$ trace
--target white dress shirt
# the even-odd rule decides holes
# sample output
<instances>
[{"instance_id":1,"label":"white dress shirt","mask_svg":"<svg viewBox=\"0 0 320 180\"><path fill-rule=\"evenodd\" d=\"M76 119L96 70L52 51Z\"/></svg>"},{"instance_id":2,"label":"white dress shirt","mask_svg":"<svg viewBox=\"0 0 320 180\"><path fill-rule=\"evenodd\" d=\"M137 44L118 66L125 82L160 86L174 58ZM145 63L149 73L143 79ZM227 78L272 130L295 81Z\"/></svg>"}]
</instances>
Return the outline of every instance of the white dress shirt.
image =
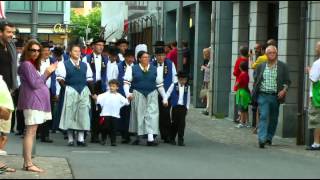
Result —
<instances>
[{"instance_id":1,"label":"white dress shirt","mask_svg":"<svg viewBox=\"0 0 320 180\"><path fill-rule=\"evenodd\" d=\"M118 79L118 75L119 73L118 69L118 65L116 61L113 62L109 61L107 67L107 73L108 81L115 79Z\"/></svg>"},{"instance_id":2,"label":"white dress shirt","mask_svg":"<svg viewBox=\"0 0 320 180\"><path fill-rule=\"evenodd\" d=\"M119 53L118 56L120 61L124 61L125 59L121 53Z\"/></svg>"},{"instance_id":3,"label":"white dress shirt","mask_svg":"<svg viewBox=\"0 0 320 180\"><path fill-rule=\"evenodd\" d=\"M120 110L122 107L130 104L128 100L129 99L124 98L120 93L112 93L109 91L102 94L98 95L97 102L97 104L101 105L102 109L100 116L109 116L117 118L120 118Z\"/></svg>"},{"instance_id":4,"label":"white dress shirt","mask_svg":"<svg viewBox=\"0 0 320 180\"><path fill-rule=\"evenodd\" d=\"M172 64L172 80L173 84L178 82L178 79L176 75L177 74L175 65L174 64L173 62ZM160 76L164 77L164 64L166 63L162 63L162 65L158 62L157 61L158 67L157 65L158 71Z\"/></svg>"},{"instance_id":5,"label":"white dress shirt","mask_svg":"<svg viewBox=\"0 0 320 180\"><path fill-rule=\"evenodd\" d=\"M312 66L309 74L309 79L313 82L311 83L310 84L310 96L311 98L313 94L312 93L313 88L312 87L313 85L312 84L319 81L320 79L320 58L314 62Z\"/></svg>"},{"instance_id":6,"label":"white dress shirt","mask_svg":"<svg viewBox=\"0 0 320 180\"><path fill-rule=\"evenodd\" d=\"M96 75L96 81L97 81L101 80L101 72L102 66L101 68L102 62L102 58L101 54L99 55L95 55L97 54L93 53L94 63L95 63ZM82 61L83 62L88 63L87 56L85 56ZM89 68L91 69L90 65Z\"/></svg>"}]
</instances>

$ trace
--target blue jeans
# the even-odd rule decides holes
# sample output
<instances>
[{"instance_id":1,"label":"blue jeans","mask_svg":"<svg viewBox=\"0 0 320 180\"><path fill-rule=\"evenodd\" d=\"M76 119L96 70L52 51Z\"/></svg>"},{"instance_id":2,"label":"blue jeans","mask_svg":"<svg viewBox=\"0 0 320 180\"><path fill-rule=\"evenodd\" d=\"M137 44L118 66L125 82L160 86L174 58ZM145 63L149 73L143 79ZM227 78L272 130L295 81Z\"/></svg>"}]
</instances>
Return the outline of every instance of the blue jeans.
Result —
<instances>
[{"instance_id":1,"label":"blue jeans","mask_svg":"<svg viewBox=\"0 0 320 180\"><path fill-rule=\"evenodd\" d=\"M277 128L279 112L279 104L278 99L276 95L260 94L259 95L258 100L260 119L259 118L258 135L258 139L260 143L264 143L267 140L272 140L275 134ZM268 120L269 118L269 122L268 124Z\"/></svg>"}]
</instances>

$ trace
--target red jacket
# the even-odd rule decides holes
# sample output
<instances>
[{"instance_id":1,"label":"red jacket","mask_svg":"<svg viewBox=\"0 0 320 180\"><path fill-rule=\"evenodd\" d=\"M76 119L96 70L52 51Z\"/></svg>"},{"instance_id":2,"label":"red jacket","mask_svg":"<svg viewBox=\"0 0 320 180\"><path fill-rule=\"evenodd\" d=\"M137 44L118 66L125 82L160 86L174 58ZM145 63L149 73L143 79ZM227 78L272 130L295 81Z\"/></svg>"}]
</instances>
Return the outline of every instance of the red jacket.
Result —
<instances>
[{"instance_id":1,"label":"red jacket","mask_svg":"<svg viewBox=\"0 0 320 180\"><path fill-rule=\"evenodd\" d=\"M177 64L178 58L177 60L178 56L177 58L178 54L178 50L179 49L175 48L169 52L167 56L167 58L171 60L175 65L175 66L178 70Z\"/></svg>"},{"instance_id":2,"label":"red jacket","mask_svg":"<svg viewBox=\"0 0 320 180\"><path fill-rule=\"evenodd\" d=\"M241 73L240 68L240 64L243 62L248 62L248 58L245 58L240 56L236 61L236 63L234 69L233 74L236 78L236 82L240 81L239 80L239 77ZM234 86L234 91L237 91L238 89L238 87L236 86Z\"/></svg>"}]
</instances>

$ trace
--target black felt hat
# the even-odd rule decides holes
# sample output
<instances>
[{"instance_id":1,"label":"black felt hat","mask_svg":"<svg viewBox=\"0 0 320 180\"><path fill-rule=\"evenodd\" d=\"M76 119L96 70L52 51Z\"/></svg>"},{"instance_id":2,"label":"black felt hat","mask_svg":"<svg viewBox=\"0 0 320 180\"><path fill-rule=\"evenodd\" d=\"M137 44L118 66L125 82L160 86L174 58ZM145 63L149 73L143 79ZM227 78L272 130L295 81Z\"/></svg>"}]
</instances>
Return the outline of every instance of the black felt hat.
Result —
<instances>
[{"instance_id":1,"label":"black felt hat","mask_svg":"<svg viewBox=\"0 0 320 180\"><path fill-rule=\"evenodd\" d=\"M160 46L164 47L165 46L165 42L163 41L156 41L156 43L152 46Z\"/></svg>"},{"instance_id":2,"label":"black felt hat","mask_svg":"<svg viewBox=\"0 0 320 180\"><path fill-rule=\"evenodd\" d=\"M165 54L165 51L163 47L156 47L155 50L155 54Z\"/></svg>"},{"instance_id":3,"label":"black felt hat","mask_svg":"<svg viewBox=\"0 0 320 180\"><path fill-rule=\"evenodd\" d=\"M122 38L123 39L119 39L116 43L116 47L117 46L124 43L129 45L129 43L126 39Z\"/></svg>"},{"instance_id":4,"label":"black felt hat","mask_svg":"<svg viewBox=\"0 0 320 180\"><path fill-rule=\"evenodd\" d=\"M118 48L114 47L115 46L110 46L108 49L109 54L112 56L116 56L120 53L119 52Z\"/></svg>"},{"instance_id":5,"label":"black felt hat","mask_svg":"<svg viewBox=\"0 0 320 180\"><path fill-rule=\"evenodd\" d=\"M124 54L124 57L133 56L135 56L135 51L131 49L127 49Z\"/></svg>"},{"instance_id":6,"label":"black felt hat","mask_svg":"<svg viewBox=\"0 0 320 180\"><path fill-rule=\"evenodd\" d=\"M183 71L180 71L177 73L177 77L180 78L188 78L188 73L187 73Z\"/></svg>"},{"instance_id":7,"label":"black felt hat","mask_svg":"<svg viewBox=\"0 0 320 180\"><path fill-rule=\"evenodd\" d=\"M94 39L91 44L91 45L95 44L99 42L103 42L105 45L106 41L105 40L101 38L96 38L98 39Z\"/></svg>"}]
</instances>

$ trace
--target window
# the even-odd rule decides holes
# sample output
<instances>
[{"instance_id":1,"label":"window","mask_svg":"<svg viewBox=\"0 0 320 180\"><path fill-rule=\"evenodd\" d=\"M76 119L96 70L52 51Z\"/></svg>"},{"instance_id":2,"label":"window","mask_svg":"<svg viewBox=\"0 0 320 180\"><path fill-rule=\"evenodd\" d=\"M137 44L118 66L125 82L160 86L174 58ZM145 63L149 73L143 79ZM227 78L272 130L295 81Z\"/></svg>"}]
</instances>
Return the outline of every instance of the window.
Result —
<instances>
[{"instance_id":1,"label":"window","mask_svg":"<svg viewBox=\"0 0 320 180\"><path fill-rule=\"evenodd\" d=\"M99 7L101 7L101 2L99 1L93 1L92 4L92 8Z\"/></svg>"},{"instance_id":2,"label":"window","mask_svg":"<svg viewBox=\"0 0 320 180\"><path fill-rule=\"evenodd\" d=\"M40 5L39 3L39 12L63 12L63 3L65 2L61 1L39 1Z\"/></svg>"},{"instance_id":3,"label":"window","mask_svg":"<svg viewBox=\"0 0 320 180\"><path fill-rule=\"evenodd\" d=\"M71 8L84 8L84 1L71 1Z\"/></svg>"},{"instance_id":4,"label":"window","mask_svg":"<svg viewBox=\"0 0 320 180\"><path fill-rule=\"evenodd\" d=\"M31 11L31 1L5 1L6 3L6 10L11 11L9 10L16 11Z\"/></svg>"}]
</instances>

